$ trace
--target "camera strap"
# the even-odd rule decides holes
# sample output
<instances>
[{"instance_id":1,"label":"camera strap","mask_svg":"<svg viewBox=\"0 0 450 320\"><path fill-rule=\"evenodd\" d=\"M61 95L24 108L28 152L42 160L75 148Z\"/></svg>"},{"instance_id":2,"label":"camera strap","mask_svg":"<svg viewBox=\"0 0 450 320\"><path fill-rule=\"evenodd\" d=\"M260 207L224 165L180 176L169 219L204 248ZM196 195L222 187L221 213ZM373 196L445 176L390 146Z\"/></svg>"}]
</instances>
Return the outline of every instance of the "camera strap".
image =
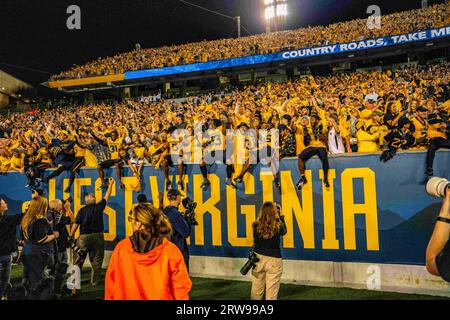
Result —
<instances>
[{"instance_id":1,"label":"camera strap","mask_svg":"<svg viewBox=\"0 0 450 320\"><path fill-rule=\"evenodd\" d=\"M440 217L440 215L437 219L437 221L443 222L445 223L449 223L450 225L450 219L444 217Z\"/></svg>"}]
</instances>

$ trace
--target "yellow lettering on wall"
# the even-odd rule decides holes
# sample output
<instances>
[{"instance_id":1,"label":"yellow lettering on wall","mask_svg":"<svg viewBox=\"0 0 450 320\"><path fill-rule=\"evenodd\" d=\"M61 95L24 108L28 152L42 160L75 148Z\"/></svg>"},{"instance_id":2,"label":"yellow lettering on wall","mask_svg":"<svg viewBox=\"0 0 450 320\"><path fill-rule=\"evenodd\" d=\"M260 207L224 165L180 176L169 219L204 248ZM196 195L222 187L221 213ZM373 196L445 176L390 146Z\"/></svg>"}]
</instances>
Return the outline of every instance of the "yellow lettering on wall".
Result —
<instances>
[{"instance_id":1,"label":"yellow lettering on wall","mask_svg":"<svg viewBox=\"0 0 450 320\"><path fill-rule=\"evenodd\" d=\"M281 171L281 190L282 208L285 219L287 229L287 233L283 239L283 244L285 248L294 248L294 215L297 222L305 249L315 249L314 236L313 200L312 185L312 175L309 169L305 173L308 183L302 187L302 206L300 203L295 186L294 185L290 171Z\"/></svg>"},{"instance_id":2,"label":"yellow lettering on wall","mask_svg":"<svg viewBox=\"0 0 450 320\"><path fill-rule=\"evenodd\" d=\"M63 190L66 190L69 185L69 179L63 179ZM63 198L64 200L68 198L69 198L70 195L71 194L64 191L63 192Z\"/></svg>"},{"instance_id":3,"label":"yellow lettering on wall","mask_svg":"<svg viewBox=\"0 0 450 320\"><path fill-rule=\"evenodd\" d=\"M330 169L328 173L328 178L330 186L329 189L325 187L323 182L324 178L324 174L323 170L319 170L319 176L322 181L323 201L323 212L324 238L322 241L322 249L339 249L339 242L336 238L335 208L334 187L334 181L336 177L336 173L334 169Z\"/></svg>"},{"instance_id":4,"label":"yellow lettering on wall","mask_svg":"<svg viewBox=\"0 0 450 320\"><path fill-rule=\"evenodd\" d=\"M233 246L251 246L253 242L253 238L252 225L256 218L256 210L255 205L241 205L241 214L245 215L246 231L246 237L238 237L237 212L236 208L237 204L236 190L232 186L226 185L227 201L227 214L228 236L228 242ZM250 174L246 174L245 187L245 194L254 194L255 190L254 180L254 176Z\"/></svg>"},{"instance_id":5,"label":"yellow lettering on wall","mask_svg":"<svg viewBox=\"0 0 450 320\"><path fill-rule=\"evenodd\" d=\"M260 179L262 183L262 187L263 199L262 198L263 203L266 202L272 202L274 198L273 193L273 179L274 181L273 174L270 172L265 172L261 171L260 174Z\"/></svg>"},{"instance_id":6,"label":"yellow lettering on wall","mask_svg":"<svg viewBox=\"0 0 450 320\"><path fill-rule=\"evenodd\" d=\"M104 214L108 216L108 232L104 233L104 237L105 241L113 241L116 239L117 235L117 227L116 225L117 221L117 217L116 210L115 210L108 206L106 206L104 212ZM103 198L101 186L102 182L100 178L98 178L95 183L95 196L98 201ZM116 184L114 184L112 189L111 196L116 196Z\"/></svg>"},{"instance_id":7,"label":"yellow lettering on wall","mask_svg":"<svg viewBox=\"0 0 450 320\"><path fill-rule=\"evenodd\" d=\"M195 245L204 245L204 215L208 213L211 215L212 229L212 243L214 246L218 246L222 245L221 222L221 212L216 206L220 200L220 180L218 176L214 174L209 174L211 196L207 201L203 201L203 195L201 186L203 179L201 174L193 175L193 179L194 201L197 202L196 215L198 224L195 228Z\"/></svg>"},{"instance_id":8,"label":"yellow lettering on wall","mask_svg":"<svg viewBox=\"0 0 450 320\"><path fill-rule=\"evenodd\" d=\"M157 176L149 176L149 180L150 188L152 199L153 204L155 207L159 207L160 206L159 199L159 189L157 180Z\"/></svg>"},{"instance_id":9,"label":"yellow lettering on wall","mask_svg":"<svg viewBox=\"0 0 450 320\"><path fill-rule=\"evenodd\" d=\"M48 198L49 196L49 201L55 200L56 198L56 181L55 179L51 179L50 181L49 179L49 183L48 185L49 189L49 193Z\"/></svg>"},{"instance_id":10,"label":"yellow lettering on wall","mask_svg":"<svg viewBox=\"0 0 450 320\"><path fill-rule=\"evenodd\" d=\"M130 187L135 184L135 177L123 177L121 182L125 185L124 192L124 201L125 199L124 208L124 212L125 234L127 238L133 234L131 223L128 221L128 217L129 213L133 207L133 189Z\"/></svg>"},{"instance_id":11,"label":"yellow lettering on wall","mask_svg":"<svg viewBox=\"0 0 450 320\"><path fill-rule=\"evenodd\" d=\"M342 185L343 224L344 232L344 250L356 250L355 221L355 214L365 214L366 232L367 250L379 251L378 223L378 219L376 195L376 186L375 173L369 168L348 168L343 171L341 179ZM360 204L354 204L354 194L353 179L362 177L364 188L364 203Z\"/></svg>"}]
</instances>

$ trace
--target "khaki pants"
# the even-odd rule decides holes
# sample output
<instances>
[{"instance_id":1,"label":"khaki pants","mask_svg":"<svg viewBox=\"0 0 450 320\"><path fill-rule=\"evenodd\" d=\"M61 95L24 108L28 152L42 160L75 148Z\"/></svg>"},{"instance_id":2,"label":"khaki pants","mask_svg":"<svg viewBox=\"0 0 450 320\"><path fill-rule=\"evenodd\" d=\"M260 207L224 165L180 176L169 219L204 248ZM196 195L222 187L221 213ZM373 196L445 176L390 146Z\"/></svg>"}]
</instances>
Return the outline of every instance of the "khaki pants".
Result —
<instances>
[{"instance_id":1,"label":"khaki pants","mask_svg":"<svg viewBox=\"0 0 450 320\"><path fill-rule=\"evenodd\" d=\"M276 300L279 291L281 278L283 269L282 260L281 258L276 258L257 254L257 257L260 259L256 266L252 271L252 279L251 300L262 300L264 295L264 290L266 294L266 300Z\"/></svg>"},{"instance_id":2,"label":"khaki pants","mask_svg":"<svg viewBox=\"0 0 450 320\"><path fill-rule=\"evenodd\" d=\"M105 244L104 237L103 233L96 233L94 234L90 234L80 235L77 241L77 246L82 249L88 254L92 269L91 274L91 284L94 286L98 285L101 279L102 268L103 258L104 260L105 247L104 249ZM83 266L86 256L80 257L78 265L81 271ZM76 253L74 254L74 260L78 259Z\"/></svg>"}]
</instances>

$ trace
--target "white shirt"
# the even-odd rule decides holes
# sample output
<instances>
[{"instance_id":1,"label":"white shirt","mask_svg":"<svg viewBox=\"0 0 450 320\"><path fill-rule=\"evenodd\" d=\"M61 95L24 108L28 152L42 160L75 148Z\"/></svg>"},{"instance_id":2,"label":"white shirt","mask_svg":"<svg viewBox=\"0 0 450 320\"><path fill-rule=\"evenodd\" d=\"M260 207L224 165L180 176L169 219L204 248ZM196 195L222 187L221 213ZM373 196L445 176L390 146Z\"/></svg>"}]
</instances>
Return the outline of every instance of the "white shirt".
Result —
<instances>
[{"instance_id":1,"label":"white shirt","mask_svg":"<svg viewBox=\"0 0 450 320\"><path fill-rule=\"evenodd\" d=\"M329 150L330 154L340 154L345 153L345 149L344 145L343 140L340 134L336 133L336 131L334 127L330 130L329 129L328 138L328 142Z\"/></svg>"}]
</instances>

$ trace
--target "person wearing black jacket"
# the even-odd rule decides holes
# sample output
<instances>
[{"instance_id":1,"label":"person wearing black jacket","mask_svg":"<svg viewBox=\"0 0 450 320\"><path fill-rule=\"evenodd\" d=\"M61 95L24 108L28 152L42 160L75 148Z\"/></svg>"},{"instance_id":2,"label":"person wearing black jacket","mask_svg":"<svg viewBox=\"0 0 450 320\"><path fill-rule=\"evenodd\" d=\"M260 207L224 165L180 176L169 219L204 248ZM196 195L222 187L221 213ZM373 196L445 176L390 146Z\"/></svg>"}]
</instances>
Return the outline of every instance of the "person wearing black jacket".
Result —
<instances>
[{"instance_id":1,"label":"person wearing black jacket","mask_svg":"<svg viewBox=\"0 0 450 320\"><path fill-rule=\"evenodd\" d=\"M169 220L172 226L173 230L170 240L172 242L178 247L183 255L186 265L189 271L189 250L186 239L190 236L192 226L188 223L179 210L179 206L181 202L181 194L179 190L175 189L170 189L167 194L168 198L170 202L169 206L166 207L162 210ZM162 203L162 199L160 199L160 203Z\"/></svg>"},{"instance_id":2,"label":"person wearing black jacket","mask_svg":"<svg viewBox=\"0 0 450 320\"><path fill-rule=\"evenodd\" d=\"M41 196L37 196L32 199L28 208L21 222L22 237L24 240L24 247L22 252L23 268L23 279L22 283L27 289L27 298L33 300L49 300L52 296L52 281L45 273L45 269L50 263L54 248L54 241L59 237L59 233L53 230L51 225L46 218L48 206L47 199Z\"/></svg>"},{"instance_id":3,"label":"person wearing black jacket","mask_svg":"<svg viewBox=\"0 0 450 320\"><path fill-rule=\"evenodd\" d=\"M265 202L262 207L261 211L258 218L253 224L254 246L254 252L259 260L252 272L252 279L251 300L262 300L265 292L266 300L276 300L279 290L281 277L283 269L281 251L280 247L281 237L286 234L286 226L284 220L284 216L281 215L281 210L278 205L273 202Z\"/></svg>"},{"instance_id":4,"label":"person wearing black jacket","mask_svg":"<svg viewBox=\"0 0 450 320\"><path fill-rule=\"evenodd\" d=\"M8 204L4 199L0 199L0 300L6 299L7 288L10 280L11 266L11 254L16 251L17 247L16 242L17 242L16 235L17 228L22 218L22 214L16 215L6 215L8 208Z\"/></svg>"},{"instance_id":5,"label":"person wearing black jacket","mask_svg":"<svg viewBox=\"0 0 450 320\"><path fill-rule=\"evenodd\" d=\"M60 270L62 268L56 268L60 264L67 264L68 257L67 256L67 249L69 245L69 233L67 229L75 220L74 216L70 208L70 201L63 202L58 199L50 200L49 206L49 210L47 214L47 218L54 231L59 232L59 237L55 243L54 241L54 252L50 267L55 280L53 288L54 294L60 294L61 292L63 281L65 276L65 272Z\"/></svg>"},{"instance_id":6,"label":"person wearing black jacket","mask_svg":"<svg viewBox=\"0 0 450 320\"><path fill-rule=\"evenodd\" d=\"M73 223L69 234L69 238L75 235L76 231L80 228L80 235L76 242L77 247L83 251L88 253L92 269L91 276L91 286L97 286L101 279L102 267L105 251L105 247L103 217L104 212L112 192L115 181L114 178L110 178L107 191L103 199L97 203L95 195L96 194L90 193L85 194L86 207L85 206L79 210L74 223ZM78 261L77 263L78 267L82 270L87 255L80 255L75 252L74 257L74 261Z\"/></svg>"}]
</instances>

